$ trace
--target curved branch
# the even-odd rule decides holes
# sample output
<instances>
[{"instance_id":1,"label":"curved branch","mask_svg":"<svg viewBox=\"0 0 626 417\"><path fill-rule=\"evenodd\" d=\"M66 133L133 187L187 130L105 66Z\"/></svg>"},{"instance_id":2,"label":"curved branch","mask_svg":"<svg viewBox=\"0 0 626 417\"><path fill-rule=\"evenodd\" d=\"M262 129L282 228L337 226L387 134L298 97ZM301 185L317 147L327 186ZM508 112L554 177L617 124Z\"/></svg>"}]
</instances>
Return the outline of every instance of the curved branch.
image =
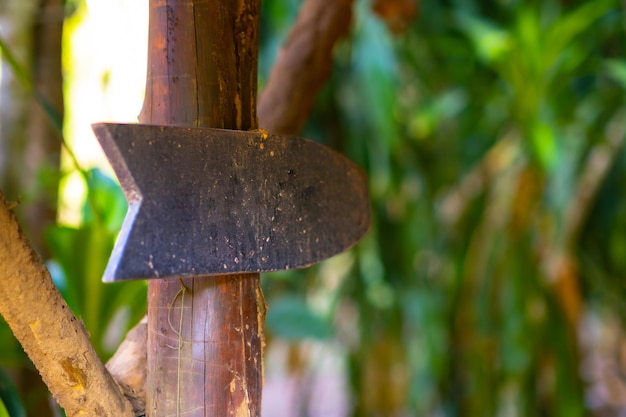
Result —
<instances>
[{"instance_id":1,"label":"curved branch","mask_svg":"<svg viewBox=\"0 0 626 417\"><path fill-rule=\"evenodd\" d=\"M276 134L296 134L300 131L308 116L319 91L330 75L333 63L332 54L336 42L347 34L351 21L353 0L339 0L330 2L326 0L309 0L304 3L296 21L279 53L266 85L260 96L257 110L260 127Z\"/></svg>"},{"instance_id":2,"label":"curved branch","mask_svg":"<svg viewBox=\"0 0 626 417\"><path fill-rule=\"evenodd\" d=\"M89 340L88 334L82 322L74 316L54 285L48 271L25 237L1 192L0 194L0 266L0 311L31 360L37 368L53 396L70 417L84 415L133 417L134 413L131 405L122 394L119 388L100 360Z\"/></svg>"}]
</instances>

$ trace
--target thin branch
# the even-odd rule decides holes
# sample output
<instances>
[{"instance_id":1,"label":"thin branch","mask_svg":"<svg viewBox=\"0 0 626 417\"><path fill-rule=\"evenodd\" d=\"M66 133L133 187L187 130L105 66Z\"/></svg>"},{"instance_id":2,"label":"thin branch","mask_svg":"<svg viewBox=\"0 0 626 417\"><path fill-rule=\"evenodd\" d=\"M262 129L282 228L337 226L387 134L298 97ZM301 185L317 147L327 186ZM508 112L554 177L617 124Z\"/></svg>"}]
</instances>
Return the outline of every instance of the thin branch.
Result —
<instances>
[{"instance_id":1,"label":"thin branch","mask_svg":"<svg viewBox=\"0 0 626 417\"><path fill-rule=\"evenodd\" d=\"M308 0L303 4L297 19L280 51L267 83L259 98L258 108L259 126L264 129L277 134L297 134L304 124L320 90L330 75L333 64L332 56L335 44L348 33L351 21L353 0L339 0L335 1L319 0Z\"/></svg>"},{"instance_id":2,"label":"thin branch","mask_svg":"<svg viewBox=\"0 0 626 417\"><path fill-rule=\"evenodd\" d=\"M596 198L598 192L615 161L621 154L626 134L626 128L624 122L626 118L626 110L622 109L612 119L606 128L606 141L594 147L589 156L583 168L574 194L568 207L564 232L566 245L572 245L578 237L579 233Z\"/></svg>"},{"instance_id":3,"label":"thin branch","mask_svg":"<svg viewBox=\"0 0 626 417\"><path fill-rule=\"evenodd\" d=\"M145 389L146 370L147 332L147 317L144 317L140 322L127 333L124 340L112 358L106 363L106 367L123 390L125 397L130 400L137 416L143 415L145 411L146 394Z\"/></svg>"}]
</instances>

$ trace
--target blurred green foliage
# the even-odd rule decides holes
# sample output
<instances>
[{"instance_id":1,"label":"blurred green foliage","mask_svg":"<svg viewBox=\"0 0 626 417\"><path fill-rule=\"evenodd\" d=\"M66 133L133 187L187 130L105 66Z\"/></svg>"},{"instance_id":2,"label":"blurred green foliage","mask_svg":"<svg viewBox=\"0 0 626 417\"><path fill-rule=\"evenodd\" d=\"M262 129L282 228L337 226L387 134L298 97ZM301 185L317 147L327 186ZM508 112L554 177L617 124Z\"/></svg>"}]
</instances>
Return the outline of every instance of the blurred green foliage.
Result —
<instances>
[{"instance_id":1,"label":"blurred green foliage","mask_svg":"<svg viewBox=\"0 0 626 417\"><path fill-rule=\"evenodd\" d=\"M26 417L26 413L20 400L19 395L15 386L6 373L0 368L0 417Z\"/></svg>"},{"instance_id":2,"label":"blurred green foliage","mask_svg":"<svg viewBox=\"0 0 626 417\"><path fill-rule=\"evenodd\" d=\"M124 285L104 285L101 280L116 237L126 213L127 203L118 184L111 178L105 175L98 169L92 169L86 173L87 196L82 208L82 221L78 227L57 225L47 230L46 236L53 258L47 263L53 279L72 311L80 316L90 333L91 340L101 358L106 359L112 355L128 329L139 321L146 311L146 285L144 281L131 282Z\"/></svg>"},{"instance_id":3,"label":"blurred green foliage","mask_svg":"<svg viewBox=\"0 0 626 417\"><path fill-rule=\"evenodd\" d=\"M355 416L425 415L468 416L519 415L581 416L603 411L591 408L586 395L591 383L580 372L584 354L578 342L585 316L624 317L624 235L623 208L625 101L625 15L619 1L593 1L557 1L420 1L420 18L404 33L394 37L372 12L370 2L358 2L351 38L337 49L334 76L321 95L303 134L343 151L368 171L374 218L372 232L341 262L339 278L326 267L291 273L291 280L266 277L266 290L271 310L273 295L297 297L328 318L348 352L352 386L356 401ZM276 32L264 34L269 46L279 44L272 38L284 36L282 22ZM264 1L268 12L290 1ZM356 328L356 343L343 333ZM332 301L320 304L320 294Z\"/></svg>"},{"instance_id":4,"label":"blurred green foliage","mask_svg":"<svg viewBox=\"0 0 626 417\"><path fill-rule=\"evenodd\" d=\"M587 399L591 381L580 372L586 352L580 342L586 317L593 316L622 327L626 318L624 272L626 268L626 160L623 149L626 120L625 13L618 0L574 1L426 1L420 1L420 17L404 32L393 37L367 1L357 1L351 37L337 47L334 74L320 95L303 135L332 146L359 163L369 175L373 222L370 234L349 252L311 269L264 275L263 284L270 308L267 320L269 338L333 340L341 343L348 357L355 416L559 416L612 415ZM123 333L145 310L145 283L102 286L99 281L126 207L117 185L95 169L85 176L89 192L84 205L82 222L77 228L54 227L47 236L54 257L48 262L56 283L73 310L83 319L101 356L109 356ZM260 66L261 87L302 2L296 0L263 0ZM0 326L0 365L18 365L23 359L5 327Z\"/></svg>"}]
</instances>

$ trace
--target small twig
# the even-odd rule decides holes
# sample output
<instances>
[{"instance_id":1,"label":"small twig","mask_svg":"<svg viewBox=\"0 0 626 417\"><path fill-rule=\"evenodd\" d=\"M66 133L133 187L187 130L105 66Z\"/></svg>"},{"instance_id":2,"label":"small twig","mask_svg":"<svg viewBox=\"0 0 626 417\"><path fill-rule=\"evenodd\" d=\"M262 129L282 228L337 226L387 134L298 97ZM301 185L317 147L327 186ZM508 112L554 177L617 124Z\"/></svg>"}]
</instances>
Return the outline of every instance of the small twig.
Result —
<instances>
[{"instance_id":1,"label":"small twig","mask_svg":"<svg viewBox=\"0 0 626 417\"><path fill-rule=\"evenodd\" d=\"M606 141L594 147L583 168L574 194L567 208L564 235L566 245L571 245L577 238L581 228L602 184L614 162L623 147L626 134L626 109L621 109L612 119L609 123L606 130Z\"/></svg>"},{"instance_id":2,"label":"small twig","mask_svg":"<svg viewBox=\"0 0 626 417\"><path fill-rule=\"evenodd\" d=\"M169 306L167 319L171 330L177 335L178 339L178 348L168 344L164 345L169 348L174 350L178 350L182 349L183 344L182 335L183 315L184 303L184 298L185 294L188 290L181 278L179 280L181 287L174 297L172 301ZM179 330L176 330L174 326L171 321L171 315L174 305L179 297L181 298L181 309L179 319Z\"/></svg>"},{"instance_id":3,"label":"small twig","mask_svg":"<svg viewBox=\"0 0 626 417\"><path fill-rule=\"evenodd\" d=\"M37 104L41 107L48 120L60 139L61 145L66 151L75 168L83 178L87 186L89 179L89 174L80 164L76 155L65 139L63 133L63 119L60 113L52 103L36 89L28 73L15 57L0 35L0 51L14 74L26 91L33 95ZM87 192L87 202L93 211L95 219L97 223L102 223L102 215L98 209L93 197Z\"/></svg>"},{"instance_id":4,"label":"small twig","mask_svg":"<svg viewBox=\"0 0 626 417\"><path fill-rule=\"evenodd\" d=\"M441 218L447 224L454 225L461 217L470 203L484 191L501 172L509 166L518 154L519 147L519 139L516 132L511 131L496 142L476 165L468 172L463 177L457 184L444 194L439 205Z\"/></svg>"},{"instance_id":5,"label":"small twig","mask_svg":"<svg viewBox=\"0 0 626 417\"><path fill-rule=\"evenodd\" d=\"M167 319L172 332L178 336L178 348L168 344L164 345L169 348L177 351L177 387L176 410L176 417L180 417L181 397L181 370L182 350L184 342L182 334L183 327L185 295L189 290L182 279L183 278L179 278L179 282L181 286L179 290L175 295L174 298L170 304ZM178 329L175 329L171 321L171 313L174 308L176 301L180 297L181 300L179 318Z\"/></svg>"}]
</instances>

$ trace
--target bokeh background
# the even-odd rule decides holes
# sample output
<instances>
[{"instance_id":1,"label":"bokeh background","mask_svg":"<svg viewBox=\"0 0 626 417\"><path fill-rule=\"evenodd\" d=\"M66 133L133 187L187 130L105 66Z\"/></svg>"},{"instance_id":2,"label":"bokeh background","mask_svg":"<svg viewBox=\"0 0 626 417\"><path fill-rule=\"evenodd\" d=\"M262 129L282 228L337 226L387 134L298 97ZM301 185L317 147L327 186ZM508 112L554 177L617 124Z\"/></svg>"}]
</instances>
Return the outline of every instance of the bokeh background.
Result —
<instances>
[{"instance_id":1,"label":"bokeh background","mask_svg":"<svg viewBox=\"0 0 626 417\"><path fill-rule=\"evenodd\" d=\"M268 304L264 416L427 416L431 417L520 416L626 416L626 159L626 18L624 2L616 0L446 0L356 0L350 34L335 48L333 74L319 95L302 135L337 149L361 165L369 175L373 223L371 232L353 249L312 268L264 275L263 285ZM101 285L101 277L126 209L126 202L88 126L97 121L135 122L143 100L147 30L146 0L1 0L0 5L0 188L8 200L16 201L21 222L73 311L83 319L103 361L113 354L125 334L145 313L145 282ZM60 415L38 377L4 322L0 326L0 417ZM262 0L259 86L261 90L302 3L298 0Z\"/></svg>"}]
</instances>

